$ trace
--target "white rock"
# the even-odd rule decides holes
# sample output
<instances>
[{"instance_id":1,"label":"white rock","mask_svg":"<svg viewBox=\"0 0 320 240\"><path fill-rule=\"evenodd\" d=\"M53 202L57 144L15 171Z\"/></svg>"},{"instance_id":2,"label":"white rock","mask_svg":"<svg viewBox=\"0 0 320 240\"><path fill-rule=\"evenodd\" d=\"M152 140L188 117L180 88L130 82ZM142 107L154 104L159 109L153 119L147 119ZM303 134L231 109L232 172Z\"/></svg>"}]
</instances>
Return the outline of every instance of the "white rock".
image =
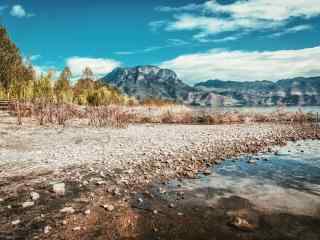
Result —
<instances>
[{"instance_id":1,"label":"white rock","mask_svg":"<svg viewBox=\"0 0 320 240\"><path fill-rule=\"evenodd\" d=\"M30 202L32 201L28 202L24 202L22 205L23 208L26 208L34 206L34 202Z\"/></svg>"},{"instance_id":2,"label":"white rock","mask_svg":"<svg viewBox=\"0 0 320 240\"><path fill-rule=\"evenodd\" d=\"M52 228L50 226L46 226L44 229L44 234L48 234Z\"/></svg>"},{"instance_id":3,"label":"white rock","mask_svg":"<svg viewBox=\"0 0 320 240\"><path fill-rule=\"evenodd\" d=\"M101 206L105 209L109 211L113 211L114 210L114 206L109 204L108 204Z\"/></svg>"},{"instance_id":4,"label":"white rock","mask_svg":"<svg viewBox=\"0 0 320 240\"><path fill-rule=\"evenodd\" d=\"M87 216L91 214L91 210L89 209L88 208L85 212L84 211L85 215L87 215Z\"/></svg>"},{"instance_id":5,"label":"white rock","mask_svg":"<svg viewBox=\"0 0 320 240\"><path fill-rule=\"evenodd\" d=\"M12 225L17 225L21 222L18 218L17 220L11 222Z\"/></svg>"},{"instance_id":6,"label":"white rock","mask_svg":"<svg viewBox=\"0 0 320 240\"><path fill-rule=\"evenodd\" d=\"M66 207L62 209L61 208L60 212L63 213L73 214L75 211L72 207Z\"/></svg>"},{"instance_id":7,"label":"white rock","mask_svg":"<svg viewBox=\"0 0 320 240\"><path fill-rule=\"evenodd\" d=\"M36 192L31 192L30 195L32 200L35 201L39 199L40 197L40 195Z\"/></svg>"},{"instance_id":8,"label":"white rock","mask_svg":"<svg viewBox=\"0 0 320 240\"><path fill-rule=\"evenodd\" d=\"M63 183L55 183L57 184L53 184L52 188L53 192L57 194L58 195L62 196L65 195L65 184Z\"/></svg>"}]
</instances>

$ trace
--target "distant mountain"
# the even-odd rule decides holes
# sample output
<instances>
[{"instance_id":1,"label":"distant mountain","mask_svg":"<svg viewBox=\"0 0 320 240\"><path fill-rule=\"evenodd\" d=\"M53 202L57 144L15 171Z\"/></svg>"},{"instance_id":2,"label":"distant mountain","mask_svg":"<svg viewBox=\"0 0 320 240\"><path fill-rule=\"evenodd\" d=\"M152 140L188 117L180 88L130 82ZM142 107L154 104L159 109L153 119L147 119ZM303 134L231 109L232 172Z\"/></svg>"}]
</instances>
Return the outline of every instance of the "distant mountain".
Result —
<instances>
[{"instance_id":1,"label":"distant mountain","mask_svg":"<svg viewBox=\"0 0 320 240\"><path fill-rule=\"evenodd\" d=\"M101 79L103 83L106 83L116 87L126 94L130 96L134 96L141 100L148 98L154 98L177 101L183 101L188 97L188 93L193 90L193 88L184 83L177 77L176 73L170 70L166 69L161 69L157 67L153 66L137 66L139 67L127 68L117 68L110 73L108 75Z\"/></svg>"},{"instance_id":2,"label":"distant mountain","mask_svg":"<svg viewBox=\"0 0 320 240\"><path fill-rule=\"evenodd\" d=\"M174 71L149 65L130 68L117 68L100 80L100 82L116 87L124 93L130 96L134 96L140 100L150 98L154 98L175 101L193 105L212 106L263 106L286 105L320 105L320 77L304 78L297 78L284 80L280 80L276 82L266 81L242 82L231 81L211 80L199 83L192 87L186 84L180 79Z\"/></svg>"},{"instance_id":3,"label":"distant mountain","mask_svg":"<svg viewBox=\"0 0 320 240\"><path fill-rule=\"evenodd\" d=\"M211 80L205 82L199 83L194 86L198 91L209 92L214 92L222 95L231 97L238 105L247 106L256 106L260 105L263 106L286 105L295 105L293 106L302 105L320 105L320 77L315 77L305 78L301 77L299 78L280 80L276 82L266 81L242 82L231 81Z\"/></svg>"}]
</instances>

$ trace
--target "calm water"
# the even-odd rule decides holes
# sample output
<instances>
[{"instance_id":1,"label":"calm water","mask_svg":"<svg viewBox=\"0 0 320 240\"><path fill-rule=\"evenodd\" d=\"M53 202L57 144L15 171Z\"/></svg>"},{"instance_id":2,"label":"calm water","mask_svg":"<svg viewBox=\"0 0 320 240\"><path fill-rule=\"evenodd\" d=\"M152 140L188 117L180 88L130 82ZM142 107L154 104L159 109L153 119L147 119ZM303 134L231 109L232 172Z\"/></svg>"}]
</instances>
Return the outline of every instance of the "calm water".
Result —
<instances>
[{"instance_id":1,"label":"calm water","mask_svg":"<svg viewBox=\"0 0 320 240\"><path fill-rule=\"evenodd\" d=\"M320 106L307 106L305 107L222 107L202 108L197 108L200 109L210 111L228 112L232 111L247 112L273 112L279 110L279 109L291 112L296 112L301 110L306 113L310 113L308 112L315 113L320 113Z\"/></svg>"},{"instance_id":2,"label":"calm water","mask_svg":"<svg viewBox=\"0 0 320 240\"><path fill-rule=\"evenodd\" d=\"M208 176L200 176L199 179L185 180L181 182L172 182L168 188L169 194L166 196L170 199L177 192L181 191L187 194L185 201L201 205L216 206L220 199L235 196L246 199L258 209L269 213L280 212L310 216L320 217L320 141L310 141L291 143L287 146L279 149L279 155L271 154L239 157L241 158L226 161L222 164L212 169L212 175ZM255 164L249 163L248 160L255 160Z\"/></svg>"}]
</instances>

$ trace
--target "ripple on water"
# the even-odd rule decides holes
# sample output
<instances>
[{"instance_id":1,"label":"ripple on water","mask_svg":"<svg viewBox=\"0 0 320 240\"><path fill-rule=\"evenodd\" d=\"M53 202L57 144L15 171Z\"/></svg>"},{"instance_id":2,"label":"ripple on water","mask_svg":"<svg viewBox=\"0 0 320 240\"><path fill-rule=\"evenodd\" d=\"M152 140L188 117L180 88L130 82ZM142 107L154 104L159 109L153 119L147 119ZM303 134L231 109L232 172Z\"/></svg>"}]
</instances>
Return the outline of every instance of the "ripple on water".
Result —
<instances>
[{"instance_id":1,"label":"ripple on water","mask_svg":"<svg viewBox=\"0 0 320 240\"><path fill-rule=\"evenodd\" d=\"M242 157L235 161L226 161L222 164L212 169L212 175L208 176L203 176L199 179L185 180L177 187L177 182L172 182L169 186L169 192L183 191L189 194L186 200L214 206L218 203L219 199L234 196L238 196L249 200L257 208L261 210L273 212L281 212L314 216L320 216L320 141L307 141L290 143L286 146L279 149L279 155L272 154ZM249 164L248 160L257 158L261 159L256 161L256 164Z\"/></svg>"}]
</instances>

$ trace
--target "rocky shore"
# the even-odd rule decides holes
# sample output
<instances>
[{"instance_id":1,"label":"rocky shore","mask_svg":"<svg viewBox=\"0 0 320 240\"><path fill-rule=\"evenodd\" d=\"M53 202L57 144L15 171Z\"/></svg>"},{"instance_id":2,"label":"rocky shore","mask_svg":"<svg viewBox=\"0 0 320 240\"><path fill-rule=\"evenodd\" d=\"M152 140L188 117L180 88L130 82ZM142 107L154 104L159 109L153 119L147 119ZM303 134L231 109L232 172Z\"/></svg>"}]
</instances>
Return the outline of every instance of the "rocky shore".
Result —
<instances>
[{"instance_id":1,"label":"rocky shore","mask_svg":"<svg viewBox=\"0 0 320 240\"><path fill-rule=\"evenodd\" d=\"M289 141L304 139L320 139L320 130L309 125L257 124L242 124L213 126L187 125L133 125L126 129L103 129L71 127L63 128L44 128L33 126L18 128L2 123L0 143L0 239L146 239L139 234L140 229L137 225L139 214L135 211L143 211L153 219L166 213L156 207L138 207L148 199L153 199L155 194L148 190L154 185L167 183L169 179L194 178L200 173L209 174L208 168L227 159L244 154L250 154L262 151L273 151L272 146L285 144ZM175 216L184 216L184 212L177 212ZM157 227L147 226L157 233ZM168 209L176 208L173 203ZM161 186L157 191L161 193Z\"/></svg>"}]
</instances>

